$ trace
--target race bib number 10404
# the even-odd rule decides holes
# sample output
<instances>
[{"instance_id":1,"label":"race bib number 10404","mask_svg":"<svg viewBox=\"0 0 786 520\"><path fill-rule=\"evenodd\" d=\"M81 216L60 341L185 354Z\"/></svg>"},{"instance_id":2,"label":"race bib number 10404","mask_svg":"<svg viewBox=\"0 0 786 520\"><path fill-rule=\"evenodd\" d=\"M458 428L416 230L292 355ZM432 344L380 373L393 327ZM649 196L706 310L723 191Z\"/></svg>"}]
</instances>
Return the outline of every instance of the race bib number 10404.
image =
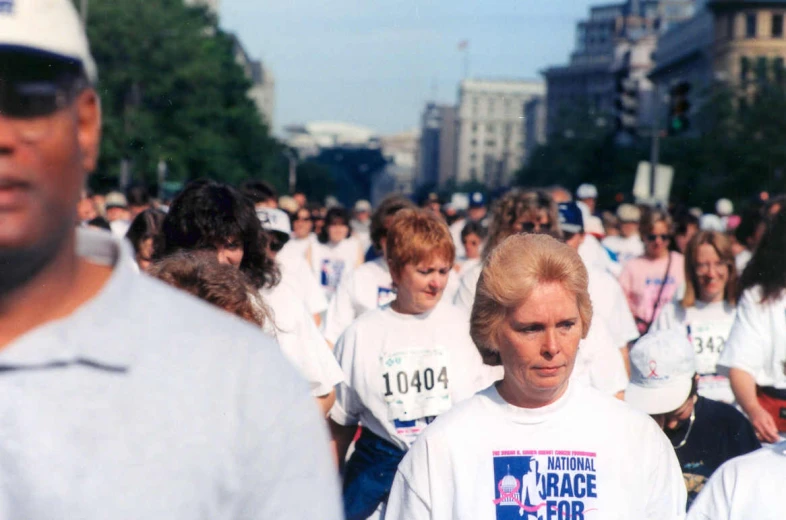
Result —
<instances>
[{"instance_id":1,"label":"race bib number 10404","mask_svg":"<svg viewBox=\"0 0 786 520\"><path fill-rule=\"evenodd\" d=\"M388 419L409 421L426 417L436 416L450 409L452 403L449 390L448 357L446 350L438 347L431 349L422 349L383 354L381 358L384 398L388 406Z\"/></svg>"}]
</instances>

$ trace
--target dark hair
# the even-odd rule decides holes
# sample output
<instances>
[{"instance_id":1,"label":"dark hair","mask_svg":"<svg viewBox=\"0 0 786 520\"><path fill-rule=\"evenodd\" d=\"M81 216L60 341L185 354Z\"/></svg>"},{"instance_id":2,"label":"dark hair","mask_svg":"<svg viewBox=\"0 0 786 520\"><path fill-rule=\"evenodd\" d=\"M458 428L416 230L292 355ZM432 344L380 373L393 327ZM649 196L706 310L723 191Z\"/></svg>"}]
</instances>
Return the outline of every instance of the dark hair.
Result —
<instances>
[{"instance_id":1,"label":"dark hair","mask_svg":"<svg viewBox=\"0 0 786 520\"><path fill-rule=\"evenodd\" d=\"M370 225L370 236L373 246L377 251L381 251L381 242L385 239L387 231L385 224L387 219L403 209L414 209L416 206L406 197L399 195L392 195L385 198L379 205L372 215Z\"/></svg>"},{"instance_id":2,"label":"dark hair","mask_svg":"<svg viewBox=\"0 0 786 520\"><path fill-rule=\"evenodd\" d=\"M148 239L156 239L161 231L166 214L160 210L151 208L143 211L137 215L131 223L126 234L126 238L130 241L136 253L139 253L140 247L143 242Z\"/></svg>"},{"instance_id":3,"label":"dark hair","mask_svg":"<svg viewBox=\"0 0 786 520\"><path fill-rule=\"evenodd\" d=\"M270 201L277 202L278 197L278 193L272 185L264 181L254 180L244 181L240 188L240 191L243 195L251 200L255 204L268 202Z\"/></svg>"},{"instance_id":4,"label":"dark hair","mask_svg":"<svg viewBox=\"0 0 786 520\"><path fill-rule=\"evenodd\" d=\"M673 219L674 223L674 235L683 235L687 233L689 227L692 225L699 229L699 219L692 213L683 210L675 214Z\"/></svg>"},{"instance_id":5,"label":"dark hair","mask_svg":"<svg viewBox=\"0 0 786 520\"><path fill-rule=\"evenodd\" d=\"M747 289L757 286L761 287L762 295L761 304L779 297L786 288L786 237L786 211L781 210L768 222L767 229L760 243L742 274L740 278L739 291L738 297Z\"/></svg>"},{"instance_id":6,"label":"dark hair","mask_svg":"<svg viewBox=\"0 0 786 520\"><path fill-rule=\"evenodd\" d=\"M268 317L268 312L257 295L254 286L243 272L231 266L219 264L214 255L206 251L180 251L152 264L148 274L172 286L185 291L198 298L236 315L249 322L262 326Z\"/></svg>"},{"instance_id":7,"label":"dark hair","mask_svg":"<svg viewBox=\"0 0 786 520\"><path fill-rule=\"evenodd\" d=\"M487 235L487 229L481 223L473 221L469 221L461 230L461 239L462 241L471 234L477 235L480 239L484 239Z\"/></svg>"},{"instance_id":8,"label":"dark hair","mask_svg":"<svg viewBox=\"0 0 786 520\"><path fill-rule=\"evenodd\" d=\"M104 217L98 216L88 221L86 225L106 230L111 232L111 225Z\"/></svg>"},{"instance_id":9,"label":"dark hair","mask_svg":"<svg viewBox=\"0 0 786 520\"><path fill-rule=\"evenodd\" d=\"M349 213L345 208L339 207L333 207L328 210L325 219L324 225L318 236L319 243L327 244L329 240L327 228L338 221L345 223L349 227L347 237L351 236L350 217Z\"/></svg>"},{"instance_id":10,"label":"dark hair","mask_svg":"<svg viewBox=\"0 0 786 520\"><path fill-rule=\"evenodd\" d=\"M154 259L160 259L181 250L208 249L231 238L237 238L242 241L244 253L240 268L257 288L276 286L280 276L274 260L266 255L268 237L262 228L251 201L230 186L207 180L199 180L191 183L174 199L164 220L158 242L155 248Z\"/></svg>"},{"instance_id":11,"label":"dark hair","mask_svg":"<svg viewBox=\"0 0 786 520\"><path fill-rule=\"evenodd\" d=\"M640 222L640 229L642 236L646 236L652 233L654 226L657 222L664 222L667 227L669 235L673 235L673 222L671 217L665 209L653 208L649 208L643 212Z\"/></svg>"},{"instance_id":12,"label":"dark hair","mask_svg":"<svg viewBox=\"0 0 786 520\"><path fill-rule=\"evenodd\" d=\"M126 193L127 202L128 206L145 206L150 204L151 197L146 187L142 185L136 185L129 187Z\"/></svg>"},{"instance_id":13,"label":"dark hair","mask_svg":"<svg viewBox=\"0 0 786 520\"><path fill-rule=\"evenodd\" d=\"M734 235L738 242L747 248L748 246L748 239L754 237L759 226L765 219L761 208L747 208L742 214L740 224L735 228Z\"/></svg>"}]
</instances>

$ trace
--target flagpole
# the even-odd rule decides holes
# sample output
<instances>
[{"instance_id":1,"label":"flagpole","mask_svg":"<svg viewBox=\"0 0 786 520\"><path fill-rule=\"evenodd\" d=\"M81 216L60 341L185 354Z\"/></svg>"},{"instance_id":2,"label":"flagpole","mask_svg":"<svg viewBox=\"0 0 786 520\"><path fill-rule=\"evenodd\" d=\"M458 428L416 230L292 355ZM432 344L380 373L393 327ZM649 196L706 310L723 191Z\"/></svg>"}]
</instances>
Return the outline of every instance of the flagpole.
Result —
<instances>
[{"instance_id":1,"label":"flagpole","mask_svg":"<svg viewBox=\"0 0 786 520\"><path fill-rule=\"evenodd\" d=\"M464 68L463 75L464 79L468 79L469 75L469 58L468 47L465 47L463 53L464 53L463 68Z\"/></svg>"}]
</instances>

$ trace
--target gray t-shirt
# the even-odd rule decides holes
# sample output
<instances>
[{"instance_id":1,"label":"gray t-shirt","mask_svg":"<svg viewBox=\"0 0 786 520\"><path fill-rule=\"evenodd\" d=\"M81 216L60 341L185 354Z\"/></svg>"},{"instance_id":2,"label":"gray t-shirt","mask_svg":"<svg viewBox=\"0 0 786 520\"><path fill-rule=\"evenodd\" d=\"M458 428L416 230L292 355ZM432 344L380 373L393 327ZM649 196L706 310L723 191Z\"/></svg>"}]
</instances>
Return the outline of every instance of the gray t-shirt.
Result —
<instances>
[{"instance_id":1,"label":"gray t-shirt","mask_svg":"<svg viewBox=\"0 0 786 520\"><path fill-rule=\"evenodd\" d=\"M276 344L259 329L147 277L133 274L129 247L106 233L78 230L79 254L115 268L103 290L69 317L36 328L0 351L0 519L272 519L341 518L338 482L329 453L327 430L307 387L284 358Z\"/></svg>"}]
</instances>

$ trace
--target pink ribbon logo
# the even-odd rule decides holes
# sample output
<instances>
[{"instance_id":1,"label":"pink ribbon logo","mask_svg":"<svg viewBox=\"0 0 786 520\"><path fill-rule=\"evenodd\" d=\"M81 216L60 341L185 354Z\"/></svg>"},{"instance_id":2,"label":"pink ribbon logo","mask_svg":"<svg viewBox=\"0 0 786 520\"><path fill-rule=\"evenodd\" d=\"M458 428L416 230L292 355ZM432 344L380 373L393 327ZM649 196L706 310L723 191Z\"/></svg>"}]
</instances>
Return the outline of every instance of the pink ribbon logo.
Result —
<instances>
[{"instance_id":1,"label":"pink ribbon logo","mask_svg":"<svg viewBox=\"0 0 786 520\"><path fill-rule=\"evenodd\" d=\"M650 372L648 376L649 377L659 377L656 371L657 367L657 362L654 360L650 360L649 363Z\"/></svg>"}]
</instances>

